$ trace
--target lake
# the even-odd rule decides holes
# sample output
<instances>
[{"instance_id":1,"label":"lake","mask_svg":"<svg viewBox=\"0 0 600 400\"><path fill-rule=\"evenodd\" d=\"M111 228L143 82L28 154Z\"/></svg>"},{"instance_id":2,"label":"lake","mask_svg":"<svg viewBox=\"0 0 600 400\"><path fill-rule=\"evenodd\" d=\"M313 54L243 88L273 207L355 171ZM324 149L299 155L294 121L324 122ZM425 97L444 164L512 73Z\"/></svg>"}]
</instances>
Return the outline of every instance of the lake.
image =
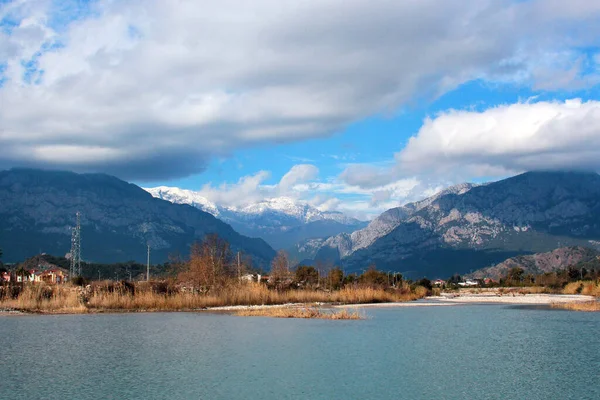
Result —
<instances>
[{"instance_id":1,"label":"lake","mask_svg":"<svg viewBox=\"0 0 600 400\"><path fill-rule=\"evenodd\" d=\"M600 314L498 305L465 305L448 307L418 307L365 309L368 319L360 321L301 320L239 317L213 313L167 313L0 317L0 399L391 399L600 399Z\"/></svg>"}]
</instances>

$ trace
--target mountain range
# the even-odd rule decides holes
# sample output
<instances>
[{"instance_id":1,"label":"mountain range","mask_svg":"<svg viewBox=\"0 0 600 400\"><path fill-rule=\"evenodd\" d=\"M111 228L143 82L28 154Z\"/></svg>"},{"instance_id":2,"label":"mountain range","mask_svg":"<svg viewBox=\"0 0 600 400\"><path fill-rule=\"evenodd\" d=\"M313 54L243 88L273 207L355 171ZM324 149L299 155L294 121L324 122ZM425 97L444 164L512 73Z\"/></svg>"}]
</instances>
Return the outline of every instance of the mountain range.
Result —
<instances>
[{"instance_id":1,"label":"mountain range","mask_svg":"<svg viewBox=\"0 0 600 400\"><path fill-rule=\"evenodd\" d=\"M478 270L467 276L474 279L491 278L497 280L506 276L511 269L517 267L523 269L525 275L530 274L535 275L563 270L580 263L593 261L600 257L600 252L592 249L578 246L572 247L564 247L556 249L550 252L513 257L506 260L493 266Z\"/></svg>"},{"instance_id":2,"label":"mountain range","mask_svg":"<svg viewBox=\"0 0 600 400\"><path fill-rule=\"evenodd\" d=\"M138 186L104 174L78 174L70 172L14 169L0 172L0 245L4 253L3 261L10 262L18 261L43 252L62 256L69 251L71 244L71 227L75 225L76 211L81 213L82 256L86 261L101 262L117 262L131 260L145 262L148 243L151 248L151 262L158 263L166 262L171 254L188 255L190 244L214 232L229 242L233 251L240 251L250 256L257 267L267 268L275 252L264 240L241 235L229 225L210 214L188 205L181 205L155 198Z\"/></svg>"},{"instance_id":3,"label":"mountain range","mask_svg":"<svg viewBox=\"0 0 600 400\"><path fill-rule=\"evenodd\" d=\"M346 272L359 272L374 263L379 269L402 272L407 277L445 278L455 273L464 275L478 269L495 265L513 257L549 252L561 247L579 246L600 250L600 174L584 172L530 172L487 184L463 184L450 187L427 199L388 210L367 225L338 213L324 212L286 198L275 198L240 208L222 207L209 202L197 193L167 188L144 189L108 175L19 169L0 172L0 244L6 262L18 261L42 252L63 255L70 250L71 231L77 210L82 213L82 251L84 259L95 262L145 261L147 242L152 246L152 262L164 262L172 253L187 254L192 243L210 233L216 233L231 243L232 249L250 255L257 267L267 268L276 251L262 239L247 236L263 236L280 249L292 242L292 258L310 263L335 263L343 266Z\"/></svg>"},{"instance_id":4,"label":"mountain range","mask_svg":"<svg viewBox=\"0 0 600 400\"><path fill-rule=\"evenodd\" d=\"M240 207L229 207L215 204L197 192L173 187L162 186L144 189L155 197L178 204L188 204L208 213L230 224L236 231L251 237L260 237L276 249L287 249L304 240L316 238L325 238L342 233L350 233L367 225L367 223L347 216L340 212L330 211L322 211L312 206L287 197L270 198L265 200Z\"/></svg>"},{"instance_id":5,"label":"mountain range","mask_svg":"<svg viewBox=\"0 0 600 400\"><path fill-rule=\"evenodd\" d=\"M378 268L402 272L407 276L445 277L455 273L464 274L476 269L498 263L510 257L549 251L565 246L600 247L600 175L587 172L529 172L507 179L482 185L462 184L449 188L425 200L388 210L370 223L367 227L349 234L336 235L309 249L314 255L313 260L341 264L349 271L359 271L374 263Z\"/></svg>"}]
</instances>

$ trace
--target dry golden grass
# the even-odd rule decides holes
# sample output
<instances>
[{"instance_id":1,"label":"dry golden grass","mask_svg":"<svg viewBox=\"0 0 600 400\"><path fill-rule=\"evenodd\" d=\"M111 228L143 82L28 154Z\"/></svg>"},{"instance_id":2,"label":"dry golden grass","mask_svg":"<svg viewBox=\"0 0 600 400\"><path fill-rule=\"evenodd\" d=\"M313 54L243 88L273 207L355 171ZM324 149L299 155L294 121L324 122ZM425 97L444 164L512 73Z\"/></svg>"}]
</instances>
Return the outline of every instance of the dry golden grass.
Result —
<instances>
[{"instance_id":1,"label":"dry golden grass","mask_svg":"<svg viewBox=\"0 0 600 400\"><path fill-rule=\"evenodd\" d=\"M578 281L569 283L565 286L563 290L563 294L578 294L589 295L593 296L600 297L600 282L590 281Z\"/></svg>"},{"instance_id":2,"label":"dry golden grass","mask_svg":"<svg viewBox=\"0 0 600 400\"><path fill-rule=\"evenodd\" d=\"M240 310L234 314L238 316L253 316L281 318L323 319L334 320L357 320L366 318L362 314L357 311L351 311L344 309L338 311L321 309L316 307L307 308L289 307L272 307L268 308L252 309Z\"/></svg>"},{"instance_id":3,"label":"dry golden grass","mask_svg":"<svg viewBox=\"0 0 600 400\"><path fill-rule=\"evenodd\" d=\"M109 291L102 287L89 293L82 293L81 289L70 285L58 286L26 285L20 295L15 299L0 299L0 308L13 309L30 312L77 313L115 311L187 311L213 307L243 305L270 305L294 303L319 303L352 304L412 301L427 295L425 288L418 287L413 291L390 291L365 287L347 287L337 291L328 292L311 290L299 290L279 291L271 290L260 284L231 285L213 293L203 294L181 293L166 294L153 292L149 285L138 285L134 293L119 291Z\"/></svg>"},{"instance_id":4,"label":"dry golden grass","mask_svg":"<svg viewBox=\"0 0 600 400\"><path fill-rule=\"evenodd\" d=\"M576 311L596 312L600 311L600 302L596 301L589 302L580 302L560 303L556 303L552 304L552 308L558 308Z\"/></svg>"},{"instance_id":5,"label":"dry golden grass","mask_svg":"<svg viewBox=\"0 0 600 400\"><path fill-rule=\"evenodd\" d=\"M546 287L540 286L528 286L530 287L526 287L520 288L516 291L520 294L539 294L554 293L555 291Z\"/></svg>"},{"instance_id":6,"label":"dry golden grass","mask_svg":"<svg viewBox=\"0 0 600 400\"><path fill-rule=\"evenodd\" d=\"M87 308L82 304L76 288L71 287L67 287L56 290L52 287L47 286L43 285L33 285L27 286L16 299L6 299L0 300L0 308L13 309L28 312L46 312L69 313L83 313L87 312Z\"/></svg>"}]
</instances>

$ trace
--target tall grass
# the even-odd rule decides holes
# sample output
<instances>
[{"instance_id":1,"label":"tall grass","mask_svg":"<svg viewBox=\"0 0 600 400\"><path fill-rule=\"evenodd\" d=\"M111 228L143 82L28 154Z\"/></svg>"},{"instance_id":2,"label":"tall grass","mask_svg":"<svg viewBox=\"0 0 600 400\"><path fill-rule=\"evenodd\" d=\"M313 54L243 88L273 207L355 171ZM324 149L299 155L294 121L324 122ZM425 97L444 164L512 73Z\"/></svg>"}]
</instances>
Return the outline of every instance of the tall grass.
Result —
<instances>
[{"instance_id":1,"label":"tall grass","mask_svg":"<svg viewBox=\"0 0 600 400\"><path fill-rule=\"evenodd\" d=\"M364 319L363 315L357 311L350 311L346 309L338 311L327 311L323 309L315 307L306 308L290 307L283 307L279 308L273 308L251 309L241 310L236 312L235 315L240 316L258 316L280 318L291 318L314 319L345 320L355 320Z\"/></svg>"},{"instance_id":2,"label":"tall grass","mask_svg":"<svg viewBox=\"0 0 600 400\"><path fill-rule=\"evenodd\" d=\"M53 287L39 284L37 285L26 285L15 298L8 296L0 297L0 308L13 309L29 312L50 311L61 313L79 313L86 312L86 306L83 304L76 288L72 287L62 287L58 290Z\"/></svg>"},{"instance_id":3,"label":"tall grass","mask_svg":"<svg viewBox=\"0 0 600 400\"><path fill-rule=\"evenodd\" d=\"M15 296L0 296L0 309L14 309L31 312L75 313L114 311L184 311L223 306L248 305L269 305L295 303L325 303L348 304L373 303L411 301L425 296L427 291L419 286L412 290L389 290L367 287L346 287L340 290L328 292L312 290L294 290L280 291L272 290L261 284L240 284L226 286L217 291L204 294L184 292L179 290L165 290L158 292L150 285L140 284L133 286L115 288L106 283L87 290L69 285L55 286L37 284L24 286L22 291Z\"/></svg>"},{"instance_id":4,"label":"tall grass","mask_svg":"<svg viewBox=\"0 0 600 400\"><path fill-rule=\"evenodd\" d=\"M569 283L565 286L563 290L563 294L578 294L589 295L593 296L600 297L600 282L590 281L578 281Z\"/></svg>"}]
</instances>

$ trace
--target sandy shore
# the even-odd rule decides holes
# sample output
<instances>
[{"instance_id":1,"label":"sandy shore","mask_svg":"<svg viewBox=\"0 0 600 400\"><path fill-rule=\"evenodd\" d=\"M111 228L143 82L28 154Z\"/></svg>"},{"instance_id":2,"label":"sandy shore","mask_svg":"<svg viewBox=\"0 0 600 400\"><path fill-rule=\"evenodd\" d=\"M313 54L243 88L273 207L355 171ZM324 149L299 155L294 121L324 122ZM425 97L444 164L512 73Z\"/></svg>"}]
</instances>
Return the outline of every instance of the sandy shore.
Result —
<instances>
[{"instance_id":1,"label":"sandy shore","mask_svg":"<svg viewBox=\"0 0 600 400\"><path fill-rule=\"evenodd\" d=\"M430 297L420 300L410 302L388 303L364 304L340 305L334 306L338 308L370 308L374 307L378 308L391 307L416 307L439 306L450 306L464 304L505 304L538 305L551 305L557 303L589 302L597 299L593 296L579 295L539 294L527 294L523 295L517 294L507 294L501 295L494 293L486 293L476 294L470 293L466 294L442 293L441 296Z\"/></svg>"},{"instance_id":2,"label":"sandy shore","mask_svg":"<svg viewBox=\"0 0 600 400\"><path fill-rule=\"evenodd\" d=\"M466 294L459 294L443 293L438 297L429 297L425 300L433 302L438 301L448 303L491 303L514 304L534 304L549 305L555 303L584 302L594 301L596 297L584 295L539 294L518 294L514 293L501 295L496 293Z\"/></svg>"}]
</instances>

